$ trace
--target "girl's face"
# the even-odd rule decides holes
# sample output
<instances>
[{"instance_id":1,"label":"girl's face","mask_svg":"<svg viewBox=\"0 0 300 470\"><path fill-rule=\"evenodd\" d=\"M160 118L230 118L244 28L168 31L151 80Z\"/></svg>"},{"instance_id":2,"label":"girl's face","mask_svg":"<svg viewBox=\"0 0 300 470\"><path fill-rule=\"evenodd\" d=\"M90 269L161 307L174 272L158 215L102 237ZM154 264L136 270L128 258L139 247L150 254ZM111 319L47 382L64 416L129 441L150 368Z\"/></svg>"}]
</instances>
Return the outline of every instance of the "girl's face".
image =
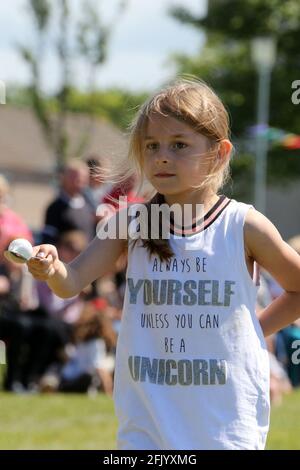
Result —
<instances>
[{"instance_id":1,"label":"girl's face","mask_svg":"<svg viewBox=\"0 0 300 470\"><path fill-rule=\"evenodd\" d=\"M143 164L145 175L158 192L166 196L170 196L173 201L185 199L192 190L204 180L213 164L214 158L209 150L209 142L207 138L194 130L188 125L170 116L163 116L153 112L148 122L143 143Z\"/></svg>"}]
</instances>

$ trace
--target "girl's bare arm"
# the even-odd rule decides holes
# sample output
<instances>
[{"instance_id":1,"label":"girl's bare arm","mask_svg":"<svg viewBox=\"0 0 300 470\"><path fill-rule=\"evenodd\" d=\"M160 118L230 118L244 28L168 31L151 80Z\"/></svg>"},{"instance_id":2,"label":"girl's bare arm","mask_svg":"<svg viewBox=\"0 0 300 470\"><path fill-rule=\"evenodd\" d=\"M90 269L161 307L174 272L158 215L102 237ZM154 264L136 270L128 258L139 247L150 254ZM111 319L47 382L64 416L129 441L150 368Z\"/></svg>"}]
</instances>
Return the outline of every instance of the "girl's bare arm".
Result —
<instances>
[{"instance_id":1,"label":"girl's bare arm","mask_svg":"<svg viewBox=\"0 0 300 470\"><path fill-rule=\"evenodd\" d=\"M46 281L48 285L54 293L60 297L65 298L72 297L79 293L88 285L95 280L112 271L116 262L125 248L126 240L117 238L100 239L96 236L85 250L69 264L63 263L59 258L55 246L51 245L42 245L34 247L34 257L27 263L29 270L35 279ZM40 255L42 259L37 259Z\"/></svg>"},{"instance_id":2,"label":"girl's bare arm","mask_svg":"<svg viewBox=\"0 0 300 470\"><path fill-rule=\"evenodd\" d=\"M265 337L278 331L291 323L300 317L300 256L285 242L284 242L275 226L262 214L252 209L248 211L245 223L245 247L249 256L253 258L257 263L267 270L282 287L285 291L282 295L275 300L267 307L260 312L259 318Z\"/></svg>"}]
</instances>

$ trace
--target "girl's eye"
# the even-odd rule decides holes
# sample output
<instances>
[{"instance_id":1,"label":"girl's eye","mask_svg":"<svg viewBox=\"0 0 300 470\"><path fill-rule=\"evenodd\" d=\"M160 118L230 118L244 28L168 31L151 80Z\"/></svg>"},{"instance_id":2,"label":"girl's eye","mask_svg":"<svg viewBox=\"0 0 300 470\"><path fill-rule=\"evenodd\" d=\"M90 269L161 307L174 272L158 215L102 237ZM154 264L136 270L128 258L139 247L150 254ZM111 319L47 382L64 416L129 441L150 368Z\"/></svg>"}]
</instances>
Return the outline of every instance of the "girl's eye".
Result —
<instances>
[{"instance_id":1,"label":"girl's eye","mask_svg":"<svg viewBox=\"0 0 300 470\"><path fill-rule=\"evenodd\" d=\"M146 145L146 149L149 150L156 150L158 148L158 144L154 143L149 143Z\"/></svg>"},{"instance_id":2,"label":"girl's eye","mask_svg":"<svg viewBox=\"0 0 300 470\"><path fill-rule=\"evenodd\" d=\"M177 142L173 144L173 147L176 149L183 149L187 147L187 144L186 144L182 142Z\"/></svg>"}]
</instances>

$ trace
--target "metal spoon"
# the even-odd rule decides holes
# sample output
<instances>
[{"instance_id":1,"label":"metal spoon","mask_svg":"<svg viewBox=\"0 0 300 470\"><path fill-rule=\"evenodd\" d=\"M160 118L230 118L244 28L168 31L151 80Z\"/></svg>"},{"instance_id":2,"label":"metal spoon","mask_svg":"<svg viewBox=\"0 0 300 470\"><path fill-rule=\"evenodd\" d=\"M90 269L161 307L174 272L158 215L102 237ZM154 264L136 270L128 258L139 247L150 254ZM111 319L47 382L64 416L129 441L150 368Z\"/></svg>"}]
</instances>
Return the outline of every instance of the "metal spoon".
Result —
<instances>
[{"instance_id":1,"label":"metal spoon","mask_svg":"<svg viewBox=\"0 0 300 470\"><path fill-rule=\"evenodd\" d=\"M4 253L5 258L10 261L20 264L26 263L28 260L28 259L17 253L12 251L5 250Z\"/></svg>"}]
</instances>

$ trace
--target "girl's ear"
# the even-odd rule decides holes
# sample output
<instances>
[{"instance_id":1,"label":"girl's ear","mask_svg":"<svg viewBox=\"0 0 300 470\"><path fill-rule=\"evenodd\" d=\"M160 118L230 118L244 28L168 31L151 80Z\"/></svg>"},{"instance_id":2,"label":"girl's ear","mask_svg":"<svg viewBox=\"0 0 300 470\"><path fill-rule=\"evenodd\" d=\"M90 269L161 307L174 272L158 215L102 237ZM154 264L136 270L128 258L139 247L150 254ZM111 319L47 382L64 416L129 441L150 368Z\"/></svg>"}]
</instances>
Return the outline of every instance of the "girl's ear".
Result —
<instances>
[{"instance_id":1,"label":"girl's ear","mask_svg":"<svg viewBox=\"0 0 300 470\"><path fill-rule=\"evenodd\" d=\"M222 139L219 144L218 157L219 158L223 160L225 159L229 159L232 149L232 143L227 139Z\"/></svg>"}]
</instances>

